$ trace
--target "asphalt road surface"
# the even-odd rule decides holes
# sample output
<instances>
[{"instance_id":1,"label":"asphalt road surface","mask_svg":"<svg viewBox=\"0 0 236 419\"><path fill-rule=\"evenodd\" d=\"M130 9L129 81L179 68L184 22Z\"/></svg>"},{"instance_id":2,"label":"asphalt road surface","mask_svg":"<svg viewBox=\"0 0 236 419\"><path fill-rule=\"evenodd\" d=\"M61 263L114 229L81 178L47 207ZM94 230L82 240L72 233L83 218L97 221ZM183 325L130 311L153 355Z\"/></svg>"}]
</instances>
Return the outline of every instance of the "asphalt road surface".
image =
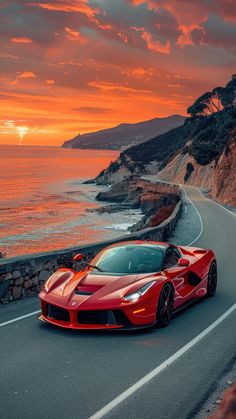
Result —
<instances>
[{"instance_id":1,"label":"asphalt road surface","mask_svg":"<svg viewBox=\"0 0 236 419\"><path fill-rule=\"evenodd\" d=\"M136 332L118 332L101 333L83 332L60 329L37 321L35 314L9 324L8 321L38 310L38 299L31 299L0 308L0 369L0 417L6 419L36 419L40 418L61 419L99 418L105 416L109 418L136 418L179 419L192 418L202 402L213 388L215 383L236 355L236 216L221 206L203 197L196 188L186 188L188 195L194 203L202 218L203 230L194 245L215 250L218 259L219 281L218 290L215 298L202 300L173 318L169 327L165 329L153 329Z\"/></svg>"}]
</instances>

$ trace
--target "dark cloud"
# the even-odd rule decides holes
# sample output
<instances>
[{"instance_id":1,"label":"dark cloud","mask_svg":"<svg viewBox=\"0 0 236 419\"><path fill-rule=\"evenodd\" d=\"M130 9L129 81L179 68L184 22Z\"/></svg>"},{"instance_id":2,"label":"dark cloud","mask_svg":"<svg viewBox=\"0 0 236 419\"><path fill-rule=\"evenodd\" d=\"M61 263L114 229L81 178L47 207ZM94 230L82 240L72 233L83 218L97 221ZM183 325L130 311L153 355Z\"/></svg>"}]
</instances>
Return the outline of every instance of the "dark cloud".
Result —
<instances>
[{"instance_id":1,"label":"dark cloud","mask_svg":"<svg viewBox=\"0 0 236 419\"><path fill-rule=\"evenodd\" d=\"M44 13L36 13L31 9L24 5L24 3L15 1L7 5L1 12L1 18L0 33L1 37L11 40L13 38L26 38L30 39L35 42L44 44L48 43L50 44L53 40L53 35L52 31L58 27L57 22L53 22L54 29L49 23L43 14Z\"/></svg>"},{"instance_id":2,"label":"dark cloud","mask_svg":"<svg viewBox=\"0 0 236 419\"><path fill-rule=\"evenodd\" d=\"M221 47L226 50L229 49L236 53L236 26L232 23L223 20L218 16L211 14L206 22L204 22L202 26L204 30L202 36L203 34L203 41L207 44L213 45L217 47Z\"/></svg>"},{"instance_id":3,"label":"dark cloud","mask_svg":"<svg viewBox=\"0 0 236 419\"><path fill-rule=\"evenodd\" d=\"M204 42L205 36L205 32L203 28L201 27L197 28L195 28L191 31L191 35L190 35L192 40L194 44L199 45Z\"/></svg>"},{"instance_id":4,"label":"dark cloud","mask_svg":"<svg viewBox=\"0 0 236 419\"><path fill-rule=\"evenodd\" d=\"M199 23L201 21L205 20L210 13L213 13L221 17L230 21L236 21L236 4L235 0L126 0L127 3L139 8L143 8L145 7L151 10L157 10L161 6L172 12L178 21L179 23L187 25Z\"/></svg>"}]
</instances>

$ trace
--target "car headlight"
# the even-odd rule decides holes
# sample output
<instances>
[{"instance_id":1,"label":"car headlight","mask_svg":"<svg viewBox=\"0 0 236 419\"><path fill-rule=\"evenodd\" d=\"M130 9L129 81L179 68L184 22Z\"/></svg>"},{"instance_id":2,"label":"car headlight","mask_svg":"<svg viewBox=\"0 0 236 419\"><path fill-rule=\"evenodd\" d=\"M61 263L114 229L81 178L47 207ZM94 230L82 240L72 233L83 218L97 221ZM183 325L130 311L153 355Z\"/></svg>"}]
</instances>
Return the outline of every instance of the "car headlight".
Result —
<instances>
[{"instance_id":1,"label":"car headlight","mask_svg":"<svg viewBox=\"0 0 236 419\"><path fill-rule=\"evenodd\" d=\"M134 302L136 301L147 292L150 288L151 287L156 283L156 281L152 281L146 284L141 288L134 292L130 294L128 294L123 297L124 301L130 302Z\"/></svg>"}]
</instances>

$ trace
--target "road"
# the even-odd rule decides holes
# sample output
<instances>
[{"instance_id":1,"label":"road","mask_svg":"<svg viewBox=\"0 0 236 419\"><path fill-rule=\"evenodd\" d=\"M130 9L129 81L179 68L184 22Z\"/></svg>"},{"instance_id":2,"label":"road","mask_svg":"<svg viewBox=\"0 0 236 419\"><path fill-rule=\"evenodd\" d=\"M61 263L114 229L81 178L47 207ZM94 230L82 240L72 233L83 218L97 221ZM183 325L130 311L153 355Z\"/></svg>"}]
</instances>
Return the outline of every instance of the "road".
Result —
<instances>
[{"instance_id":1,"label":"road","mask_svg":"<svg viewBox=\"0 0 236 419\"><path fill-rule=\"evenodd\" d=\"M5 419L58 418L82 419L92 417L97 419L108 411L106 418L138 418L179 419L192 418L199 405L211 389L217 379L225 370L236 354L236 229L236 216L221 206L203 197L196 188L187 187L187 194L194 203L202 218L203 230L194 245L213 249L217 255L219 270L219 284L217 294L214 299L204 299L173 318L169 327L165 329L151 329L140 332L104 333L79 332L60 329L37 321L34 315L0 327L0 417ZM39 309L37 298L0 307L0 324ZM129 388L129 394L116 398ZM223 314L232 306L231 313ZM220 318L217 325L212 324Z\"/></svg>"}]
</instances>

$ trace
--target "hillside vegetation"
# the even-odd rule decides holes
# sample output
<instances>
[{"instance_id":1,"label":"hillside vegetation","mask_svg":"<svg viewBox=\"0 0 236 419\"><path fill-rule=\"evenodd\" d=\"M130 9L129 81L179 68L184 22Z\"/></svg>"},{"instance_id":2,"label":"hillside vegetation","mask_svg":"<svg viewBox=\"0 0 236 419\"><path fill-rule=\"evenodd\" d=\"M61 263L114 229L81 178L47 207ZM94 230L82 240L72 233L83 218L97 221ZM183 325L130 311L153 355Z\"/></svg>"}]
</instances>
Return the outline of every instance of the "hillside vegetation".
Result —
<instances>
[{"instance_id":1,"label":"hillside vegetation","mask_svg":"<svg viewBox=\"0 0 236 419\"><path fill-rule=\"evenodd\" d=\"M236 75L234 74L225 87L218 87L200 96L187 110L189 116L182 125L141 144L131 147L120 154L117 160L101 173L95 180L99 183L114 183L133 174L142 174L152 173L172 181L186 182L200 186L206 186L216 199L220 197L221 201L236 205L235 176L236 169L235 152L236 130ZM229 180L233 185L227 184Z\"/></svg>"},{"instance_id":2,"label":"hillside vegetation","mask_svg":"<svg viewBox=\"0 0 236 419\"><path fill-rule=\"evenodd\" d=\"M160 163L160 168L164 167L175 153L180 150L187 151L193 156L197 163L203 165L217 159L230 139L230 132L236 125L236 110L234 104L234 94L226 94L230 100L221 100L218 92L216 100L216 92L220 91L224 98L224 88L215 88L213 92L208 92L202 96L187 110L191 117L186 119L185 124L153 139L141 145L132 147L125 151L125 154L130 157L133 161L142 163L144 165L154 160ZM225 89L235 93L236 87L236 77L233 76L232 80L227 84ZM191 141L191 145L187 149L183 149L187 141ZM212 106L217 100L218 106ZM206 103L205 96L208 99ZM225 106L221 105L223 101Z\"/></svg>"}]
</instances>

